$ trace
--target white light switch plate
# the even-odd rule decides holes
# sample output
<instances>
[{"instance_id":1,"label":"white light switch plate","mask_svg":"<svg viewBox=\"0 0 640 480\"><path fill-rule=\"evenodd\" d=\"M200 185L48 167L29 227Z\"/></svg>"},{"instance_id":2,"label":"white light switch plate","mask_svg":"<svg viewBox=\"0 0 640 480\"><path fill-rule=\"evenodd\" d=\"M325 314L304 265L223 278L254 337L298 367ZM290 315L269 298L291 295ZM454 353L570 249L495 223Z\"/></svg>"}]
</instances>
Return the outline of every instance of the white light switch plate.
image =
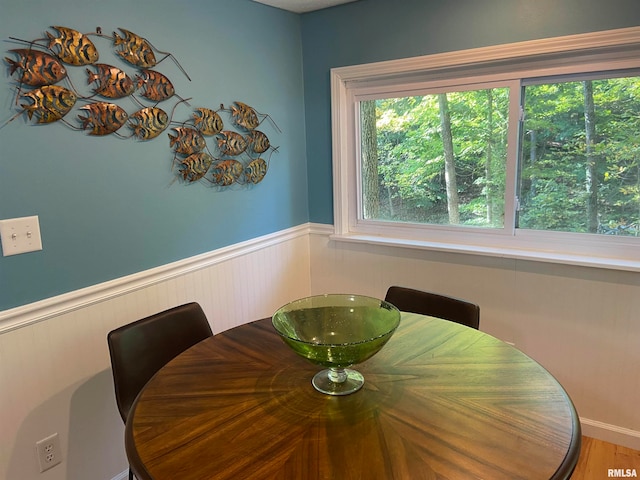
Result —
<instances>
[{"instance_id":1,"label":"white light switch plate","mask_svg":"<svg viewBox=\"0 0 640 480\"><path fill-rule=\"evenodd\" d=\"M2 246L3 256L9 256L34 251L42 250L42 244L41 240L38 216L31 216L11 219L0 220L0 237Z\"/></svg>"}]
</instances>

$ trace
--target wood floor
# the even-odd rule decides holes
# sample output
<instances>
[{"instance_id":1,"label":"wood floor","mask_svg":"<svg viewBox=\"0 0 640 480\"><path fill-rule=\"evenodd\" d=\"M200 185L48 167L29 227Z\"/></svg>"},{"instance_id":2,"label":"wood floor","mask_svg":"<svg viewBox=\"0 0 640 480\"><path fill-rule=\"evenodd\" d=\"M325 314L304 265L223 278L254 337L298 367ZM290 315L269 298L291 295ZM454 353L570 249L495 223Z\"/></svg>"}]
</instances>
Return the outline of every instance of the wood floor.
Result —
<instances>
[{"instance_id":1,"label":"wood floor","mask_svg":"<svg viewBox=\"0 0 640 480\"><path fill-rule=\"evenodd\" d=\"M609 474L609 469L623 469L625 474L634 472L626 472L627 469L634 470L639 479L640 477L640 451L583 436L581 453L579 461L571 480L598 480L612 478L616 478ZM617 478L629 478L629 474L625 477L621 475L619 470Z\"/></svg>"}]
</instances>

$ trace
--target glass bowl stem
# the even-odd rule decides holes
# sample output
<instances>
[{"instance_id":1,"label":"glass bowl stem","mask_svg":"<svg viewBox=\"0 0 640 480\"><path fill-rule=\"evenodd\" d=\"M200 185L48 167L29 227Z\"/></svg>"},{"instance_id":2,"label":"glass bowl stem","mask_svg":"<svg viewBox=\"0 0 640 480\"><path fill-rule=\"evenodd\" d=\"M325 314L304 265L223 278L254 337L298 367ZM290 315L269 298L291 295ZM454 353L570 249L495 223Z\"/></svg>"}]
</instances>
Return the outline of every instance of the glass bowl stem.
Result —
<instances>
[{"instance_id":1,"label":"glass bowl stem","mask_svg":"<svg viewBox=\"0 0 640 480\"><path fill-rule=\"evenodd\" d=\"M344 368L330 368L328 373L328 377L332 382L337 383L342 383L346 381L348 376Z\"/></svg>"},{"instance_id":2,"label":"glass bowl stem","mask_svg":"<svg viewBox=\"0 0 640 480\"><path fill-rule=\"evenodd\" d=\"M315 389L322 393L330 395L347 395L355 392L362 388L364 381L364 376L355 370L346 368L337 368L333 367L319 372L313 377L312 382Z\"/></svg>"}]
</instances>

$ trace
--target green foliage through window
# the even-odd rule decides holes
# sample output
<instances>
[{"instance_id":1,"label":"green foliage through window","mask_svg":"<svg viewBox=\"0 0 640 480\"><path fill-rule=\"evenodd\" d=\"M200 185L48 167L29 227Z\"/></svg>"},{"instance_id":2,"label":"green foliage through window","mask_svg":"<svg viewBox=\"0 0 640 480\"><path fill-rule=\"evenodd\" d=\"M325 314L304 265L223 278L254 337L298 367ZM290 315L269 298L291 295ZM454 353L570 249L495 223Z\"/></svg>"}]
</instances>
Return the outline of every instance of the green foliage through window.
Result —
<instances>
[{"instance_id":1,"label":"green foliage through window","mask_svg":"<svg viewBox=\"0 0 640 480\"><path fill-rule=\"evenodd\" d=\"M640 217L640 77L608 78L526 86L523 100L525 119L522 132L519 228L586 233L595 233L639 236L638 224Z\"/></svg>"},{"instance_id":2,"label":"green foliage through window","mask_svg":"<svg viewBox=\"0 0 640 480\"><path fill-rule=\"evenodd\" d=\"M508 128L520 128L517 227L522 229L638 236L640 215L640 76L604 77L530 84L523 80L520 98L524 120L509 118L511 96L509 87L500 87L360 101L360 143L363 218L371 220L496 228L505 227L505 204Z\"/></svg>"}]
</instances>

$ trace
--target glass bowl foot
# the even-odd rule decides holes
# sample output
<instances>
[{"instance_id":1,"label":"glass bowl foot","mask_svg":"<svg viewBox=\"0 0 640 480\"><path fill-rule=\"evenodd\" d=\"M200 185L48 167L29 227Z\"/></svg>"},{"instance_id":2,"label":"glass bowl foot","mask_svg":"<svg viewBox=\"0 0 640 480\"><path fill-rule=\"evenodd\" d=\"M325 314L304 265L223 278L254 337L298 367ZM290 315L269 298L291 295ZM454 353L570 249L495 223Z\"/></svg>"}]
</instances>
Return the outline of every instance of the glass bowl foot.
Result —
<instances>
[{"instance_id":1,"label":"glass bowl foot","mask_svg":"<svg viewBox=\"0 0 640 480\"><path fill-rule=\"evenodd\" d=\"M330 395L347 395L357 391L364 385L364 376L353 369L328 369L320 371L313 377L312 382L315 389L322 393Z\"/></svg>"}]
</instances>

